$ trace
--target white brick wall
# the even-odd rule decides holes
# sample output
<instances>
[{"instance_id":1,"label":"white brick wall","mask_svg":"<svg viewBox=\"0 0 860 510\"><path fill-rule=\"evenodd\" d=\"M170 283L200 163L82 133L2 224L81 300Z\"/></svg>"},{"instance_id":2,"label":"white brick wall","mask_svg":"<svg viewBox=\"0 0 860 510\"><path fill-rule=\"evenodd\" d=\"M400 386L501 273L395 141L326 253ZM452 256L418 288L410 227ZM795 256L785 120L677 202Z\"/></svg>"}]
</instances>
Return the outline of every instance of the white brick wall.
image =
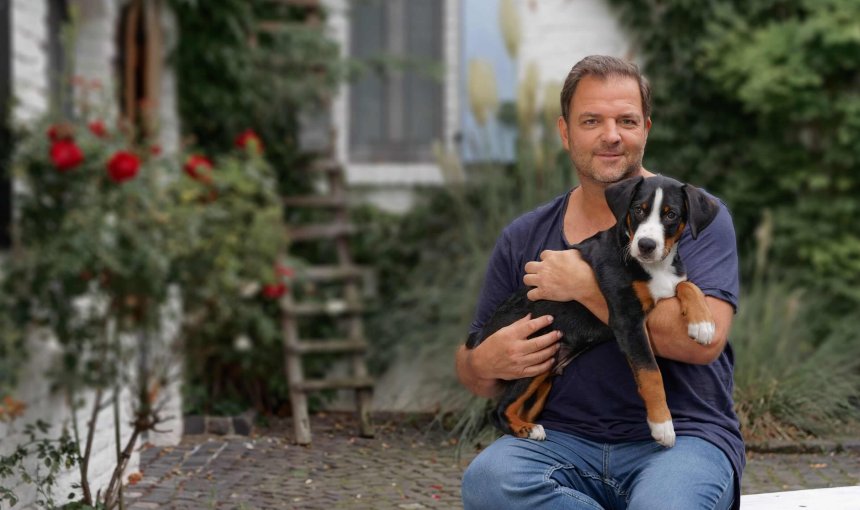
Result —
<instances>
[{"instance_id":1,"label":"white brick wall","mask_svg":"<svg viewBox=\"0 0 860 510\"><path fill-rule=\"evenodd\" d=\"M47 0L12 0L12 90L14 101L13 120L24 125L47 113L49 87L47 15ZM71 414L61 396L49 392L47 374L59 351L56 342L35 332L30 339L31 358L22 371L23 376L15 397L29 404L25 415L12 429L0 423L0 454L8 454L23 438L20 431L24 424L42 419L54 425L51 436L58 434L62 425L71 423ZM122 1L106 0L71 0L70 7L78 9L80 22L75 48L76 75L101 80L108 99L115 90L114 82L116 55L115 38ZM93 492L106 489L116 463L116 450L113 411L108 403L99 414L89 471L89 477ZM180 362L174 354L163 351L151 353L153 359L168 359L173 361L171 368L173 384L162 390L162 396L168 399L164 414L174 416L173 420L160 425L159 430L169 430L164 434L152 433L138 440L138 446L145 440L155 444L177 444L182 434L181 402L179 386ZM162 77L160 140L165 153L176 152L178 145L179 122L176 107L174 72L165 66ZM123 445L130 435L131 396L126 389L121 396L121 441ZM164 54L168 54L176 40L176 24L166 8L161 19L165 33ZM58 503L64 502L72 484L79 480L79 472L64 473L54 490ZM178 306L174 300L162 326L162 339L173 339L177 332L178 320L176 313ZM33 508L36 497L35 488L21 483L15 491L21 501L14 509ZM77 421L84 442L93 394L85 395L87 403L78 414ZM126 473L138 471L139 455L134 452ZM3 486L10 486L10 480L2 480ZM103 400L109 402L109 393ZM168 342L152 342L164 345Z\"/></svg>"},{"instance_id":2,"label":"white brick wall","mask_svg":"<svg viewBox=\"0 0 860 510\"><path fill-rule=\"evenodd\" d=\"M46 112L47 106L45 99L48 95L47 12L47 5L46 1L21 0L13 0L11 13L12 29L12 88L15 107L13 114L13 120L24 122L35 119Z\"/></svg>"},{"instance_id":3,"label":"white brick wall","mask_svg":"<svg viewBox=\"0 0 860 510\"><path fill-rule=\"evenodd\" d=\"M572 66L584 57L593 54L605 54L620 57L628 57L631 50L631 43L622 30L616 15L612 12L606 0L542 0L535 2L520 0L518 4L523 32L518 61L518 76L525 76L527 66L531 63L537 63L540 83L556 82L563 83ZM542 98L538 98L538 105L542 104Z\"/></svg>"}]
</instances>

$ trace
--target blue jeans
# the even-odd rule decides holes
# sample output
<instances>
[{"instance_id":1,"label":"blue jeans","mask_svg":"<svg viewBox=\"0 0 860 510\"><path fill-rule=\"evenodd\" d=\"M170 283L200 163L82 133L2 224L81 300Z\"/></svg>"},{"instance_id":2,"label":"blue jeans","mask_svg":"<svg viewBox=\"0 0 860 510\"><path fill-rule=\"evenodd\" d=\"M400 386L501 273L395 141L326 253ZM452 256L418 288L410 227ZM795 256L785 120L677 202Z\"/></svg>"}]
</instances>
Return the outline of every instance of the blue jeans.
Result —
<instances>
[{"instance_id":1,"label":"blue jeans","mask_svg":"<svg viewBox=\"0 0 860 510\"><path fill-rule=\"evenodd\" d=\"M734 475L730 462L720 449L703 439L680 435L674 447L666 449L652 440L617 444L598 443L557 431L547 430L546 442L505 436L497 440L475 458L465 472L462 485L462 498L466 510L489 510L512 509L543 510L551 509L724 510L731 508L734 496Z\"/></svg>"}]
</instances>

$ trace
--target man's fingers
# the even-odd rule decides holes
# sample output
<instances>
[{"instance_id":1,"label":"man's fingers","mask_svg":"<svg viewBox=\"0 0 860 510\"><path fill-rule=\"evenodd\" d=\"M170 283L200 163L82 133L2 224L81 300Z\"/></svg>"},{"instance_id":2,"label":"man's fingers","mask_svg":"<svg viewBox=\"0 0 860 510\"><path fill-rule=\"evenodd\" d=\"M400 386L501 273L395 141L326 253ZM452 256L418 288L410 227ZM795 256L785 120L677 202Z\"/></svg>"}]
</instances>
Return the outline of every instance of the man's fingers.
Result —
<instances>
[{"instance_id":1,"label":"man's fingers","mask_svg":"<svg viewBox=\"0 0 860 510\"><path fill-rule=\"evenodd\" d=\"M524 368L522 377L533 377L549 371L551 369L555 362L554 358L550 358L542 363Z\"/></svg>"},{"instance_id":2,"label":"man's fingers","mask_svg":"<svg viewBox=\"0 0 860 510\"><path fill-rule=\"evenodd\" d=\"M554 359L555 355L559 348L557 344L553 343L547 347L540 350L524 356L522 360L524 365L527 367L543 363L549 359Z\"/></svg>"},{"instance_id":3,"label":"man's fingers","mask_svg":"<svg viewBox=\"0 0 860 510\"><path fill-rule=\"evenodd\" d=\"M551 324L553 320L553 317L549 315L546 315L525 321L519 321L514 323L518 328L516 332L520 338L527 338L537 331Z\"/></svg>"},{"instance_id":4,"label":"man's fingers","mask_svg":"<svg viewBox=\"0 0 860 510\"><path fill-rule=\"evenodd\" d=\"M529 340L528 345L532 352L540 351L549 347L556 343L561 339L562 335L560 331L554 330L542 335Z\"/></svg>"},{"instance_id":5,"label":"man's fingers","mask_svg":"<svg viewBox=\"0 0 860 510\"><path fill-rule=\"evenodd\" d=\"M532 274L537 273L541 263L537 261L530 261L525 264L524 269L527 274Z\"/></svg>"},{"instance_id":6,"label":"man's fingers","mask_svg":"<svg viewBox=\"0 0 860 510\"><path fill-rule=\"evenodd\" d=\"M527 292L527 297L529 300L534 301L541 300L542 298L541 288L539 287L535 287Z\"/></svg>"}]
</instances>

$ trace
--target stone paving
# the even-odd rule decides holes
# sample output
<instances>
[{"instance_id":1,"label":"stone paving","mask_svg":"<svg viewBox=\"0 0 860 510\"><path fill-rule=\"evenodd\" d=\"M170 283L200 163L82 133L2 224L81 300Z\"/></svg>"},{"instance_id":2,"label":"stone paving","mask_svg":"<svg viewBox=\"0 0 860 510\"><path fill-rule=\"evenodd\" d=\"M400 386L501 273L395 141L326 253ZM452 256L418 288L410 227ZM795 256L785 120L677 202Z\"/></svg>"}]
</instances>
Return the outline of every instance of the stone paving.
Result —
<instances>
[{"instance_id":1,"label":"stone paving","mask_svg":"<svg viewBox=\"0 0 860 510\"><path fill-rule=\"evenodd\" d=\"M461 472L475 453L456 458L456 445L443 431L429 427L426 419L407 416L376 416L377 437L371 440L353 436L357 429L350 414L328 414L312 417L313 446L304 447L293 444L290 421L280 421L249 436L188 435L177 447L144 447L141 453L142 478L125 491L125 507L131 510L164 508L177 509L391 509L460 508L459 489ZM852 442L850 447L812 448L817 453L749 453L747 469L742 486L744 494L860 484L860 443Z\"/></svg>"}]
</instances>

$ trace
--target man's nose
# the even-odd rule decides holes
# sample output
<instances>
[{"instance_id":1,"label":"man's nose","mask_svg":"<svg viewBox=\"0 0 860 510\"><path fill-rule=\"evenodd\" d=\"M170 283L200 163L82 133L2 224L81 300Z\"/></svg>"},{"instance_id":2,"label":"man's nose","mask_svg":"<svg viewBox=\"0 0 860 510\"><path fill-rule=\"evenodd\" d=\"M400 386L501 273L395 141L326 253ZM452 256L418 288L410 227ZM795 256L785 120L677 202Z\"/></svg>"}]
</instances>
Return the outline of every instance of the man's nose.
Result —
<instances>
[{"instance_id":1,"label":"man's nose","mask_svg":"<svg viewBox=\"0 0 860 510\"><path fill-rule=\"evenodd\" d=\"M611 120L606 122L602 136L603 140L607 143L611 144L618 143L621 139L616 123Z\"/></svg>"}]
</instances>

